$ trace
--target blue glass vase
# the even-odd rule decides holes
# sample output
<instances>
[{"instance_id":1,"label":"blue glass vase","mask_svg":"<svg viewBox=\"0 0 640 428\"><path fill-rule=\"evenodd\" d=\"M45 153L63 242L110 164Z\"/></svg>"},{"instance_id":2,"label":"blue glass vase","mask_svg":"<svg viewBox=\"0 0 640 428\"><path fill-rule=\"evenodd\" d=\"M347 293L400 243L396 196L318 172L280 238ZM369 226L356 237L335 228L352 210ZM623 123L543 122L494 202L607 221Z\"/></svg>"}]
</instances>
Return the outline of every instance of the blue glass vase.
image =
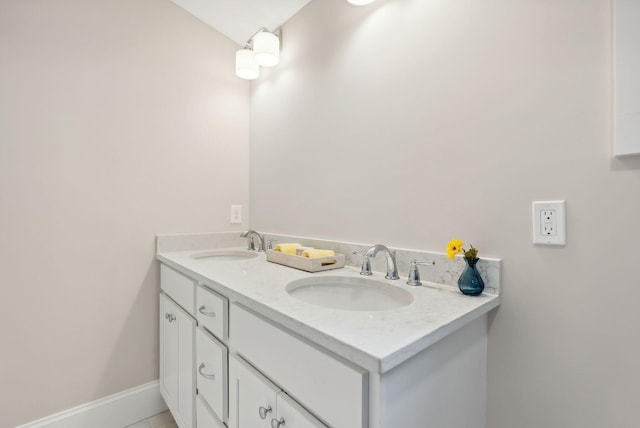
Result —
<instances>
[{"instance_id":1,"label":"blue glass vase","mask_svg":"<svg viewBox=\"0 0 640 428\"><path fill-rule=\"evenodd\" d=\"M476 296L481 294L484 289L484 282L477 269L476 265L480 258L464 258L464 259L467 264L458 281L458 285L461 292L466 295Z\"/></svg>"}]
</instances>

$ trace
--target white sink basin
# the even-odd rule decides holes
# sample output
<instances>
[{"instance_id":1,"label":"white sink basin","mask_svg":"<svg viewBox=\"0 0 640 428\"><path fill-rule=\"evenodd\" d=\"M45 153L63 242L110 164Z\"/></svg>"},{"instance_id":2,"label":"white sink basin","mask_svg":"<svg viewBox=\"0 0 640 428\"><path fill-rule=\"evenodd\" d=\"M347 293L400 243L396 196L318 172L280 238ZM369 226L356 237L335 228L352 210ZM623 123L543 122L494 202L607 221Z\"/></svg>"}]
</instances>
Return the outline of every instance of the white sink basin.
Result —
<instances>
[{"instance_id":1,"label":"white sink basin","mask_svg":"<svg viewBox=\"0 0 640 428\"><path fill-rule=\"evenodd\" d=\"M258 256L257 252L250 251L234 250L212 250L195 254L191 256L194 259L200 260L204 259L208 259L214 261L234 261L246 259L250 259L254 258Z\"/></svg>"},{"instance_id":2,"label":"white sink basin","mask_svg":"<svg viewBox=\"0 0 640 428\"><path fill-rule=\"evenodd\" d=\"M290 282L286 287L286 291L292 296L308 303L329 308L357 311L376 311L394 309L406 306L413 302L413 296L406 290L392 286L384 282L366 278L335 276L325 276L327 277L305 278Z\"/></svg>"}]
</instances>

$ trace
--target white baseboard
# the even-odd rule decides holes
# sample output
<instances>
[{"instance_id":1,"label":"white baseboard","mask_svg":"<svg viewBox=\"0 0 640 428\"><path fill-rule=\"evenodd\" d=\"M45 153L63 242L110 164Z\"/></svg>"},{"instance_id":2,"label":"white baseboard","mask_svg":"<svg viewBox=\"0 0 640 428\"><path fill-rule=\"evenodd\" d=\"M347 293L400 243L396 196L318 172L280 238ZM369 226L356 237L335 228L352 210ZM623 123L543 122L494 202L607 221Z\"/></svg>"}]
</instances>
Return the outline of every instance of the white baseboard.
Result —
<instances>
[{"instance_id":1,"label":"white baseboard","mask_svg":"<svg viewBox=\"0 0 640 428\"><path fill-rule=\"evenodd\" d=\"M167 406L159 393L159 381L154 381L112 395L101 399L78 406L15 428L123 428L166 410Z\"/></svg>"}]
</instances>

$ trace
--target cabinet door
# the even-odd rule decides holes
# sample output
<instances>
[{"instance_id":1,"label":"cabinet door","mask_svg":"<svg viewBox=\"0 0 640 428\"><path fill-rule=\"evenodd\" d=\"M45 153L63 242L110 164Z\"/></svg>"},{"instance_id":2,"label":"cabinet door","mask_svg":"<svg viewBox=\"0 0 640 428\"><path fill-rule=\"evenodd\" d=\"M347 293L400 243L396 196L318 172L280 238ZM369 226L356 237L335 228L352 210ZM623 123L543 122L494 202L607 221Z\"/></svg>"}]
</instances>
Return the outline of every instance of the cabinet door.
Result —
<instances>
[{"instance_id":1,"label":"cabinet door","mask_svg":"<svg viewBox=\"0 0 640 428\"><path fill-rule=\"evenodd\" d=\"M165 400L170 407L177 407L178 397L178 363L179 337L178 324L175 322L169 322L168 315L172 313L173 309L170 302L165 295L160 295L160 389Z\"/></svg>"},{"instance_id":2,"label":"cabinet door","mask_svg":"<svg viewBox=\"0 0 640 428\"><path fill-rule=\"evenodd\" d=\"M281 391L277 397L277 403L276 422L272 422L272 427L278 426L280 428L328 428L311 414L303 408L285 393Z\"/></svg>"},{"instance_id":3,"label":"cabinet door","mask_svg":"<svg viewBox=\"0 0 640 428\"><path fill-rule=\"evenodd\" d=\"M182 428L192 428L194 419L194 398L195 394L194 379L194 343L195 321L177 305L162 293L160 299L160 390L177 423Z\"/></svg>"},{"instance_id":4,"label":"cabinet door","mask_svg":"<svg viewBox=\"0 0 640 428\"><path fill-rule=\"evenodd\" d=\"M269 428L276 413L276 397L279 389L267 379L245 362L234 355L229 357L229 428Z\"/></svg>"},{"instance_id":5,"label":"cabinet door","mask_svg":"<svg viewBox=\"0 0 640 428\"><path fill-rule=\"evenodd\" d=\"M640 8L637 0L614 0L613 24L614 58L614 112L613 121L614 153L618 156L640 154L640 60L638 53L640 46L640 29L637 24L640 19Z\"/></svg>"}]
</instances>

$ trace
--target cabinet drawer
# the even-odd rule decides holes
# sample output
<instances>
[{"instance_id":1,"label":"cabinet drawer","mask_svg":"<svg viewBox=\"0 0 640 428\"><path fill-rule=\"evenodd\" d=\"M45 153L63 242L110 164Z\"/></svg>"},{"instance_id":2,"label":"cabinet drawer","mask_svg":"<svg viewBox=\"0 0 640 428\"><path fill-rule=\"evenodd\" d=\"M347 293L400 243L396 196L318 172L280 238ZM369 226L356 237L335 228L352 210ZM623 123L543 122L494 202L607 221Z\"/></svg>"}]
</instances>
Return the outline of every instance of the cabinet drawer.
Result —
<instances>
[{"instance_id":1,"label":"cabinet drawer","mask_svg":"<svg viewBox=\"0 0 640 428\"><path fill-rule=\"evenodd\" d=\"M195 287L195 281L188 277L174 270L163 264L161 264L161 289L176 302L186 311L194 317Z\"/></svg>"},{"instance_id":2,"label":"cabinet drawer","mask_svg":"<svg viewBox=\"0 0 640 428\"><path fill-rule=\"evenodd\" d=\"M215 413L218 418L222 420L226 420L228 413L228 396L227 392L228 384L227 359L228 353L226 347L210 335L200 328L198 328L196 334L196 359L197 383L198 394Z\"/></svg>"},{"instance_id":3,"label":"cabinet drawer","mask_svg":"<svg viewBox=\"0 0 640 428\"><path fill-rule=\"evenodd\" d=\"M196 426L199 428L226 428L214 415L210 408L205 404L201 397L196 398L196 408L197 422Z\"/></svg>"},{"instance_id":4,"label":"cabinet drawer","mask_svg":"<svg viewBox=\"0 0 640 428\"><path fill-rule=\"evenodd\" d=\"M196 303L197 309L196 314L198 323L218 338L223 341L227 340L228 334L227 320L228 318L228 300L224 297L202 286L196 286Z\"/></svg>"},{"instance_id":5,"label":"cabinet drawer","mask_svg":"<svg viewBox=\"0 0 640 428\"><path fill-rule=\"evenodd\" d=\"M332 355L298 336L285 330L262 317L234 303L230 309L230 325L229 340L233 348L289 394L334 428L363 428L368 426L368 372L337 356Z\"/></svg>"}]
</instances>

